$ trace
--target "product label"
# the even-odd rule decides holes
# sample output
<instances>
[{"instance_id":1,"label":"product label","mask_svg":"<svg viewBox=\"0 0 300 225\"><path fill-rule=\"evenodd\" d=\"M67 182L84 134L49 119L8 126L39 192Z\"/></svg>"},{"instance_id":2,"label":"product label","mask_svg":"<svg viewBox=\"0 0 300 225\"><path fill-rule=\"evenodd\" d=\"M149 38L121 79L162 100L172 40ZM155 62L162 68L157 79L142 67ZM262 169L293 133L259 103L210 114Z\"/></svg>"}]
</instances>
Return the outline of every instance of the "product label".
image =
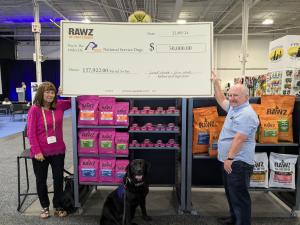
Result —
<instances>
[{"instance_id":1,"label":"product label","mask_svg":"<svg viewBox=\"0 0 300 225\"><path fill-rule=\"evenodd\" d=\"M96 169L94 168L83 168L81 169L82 173L82 176L85 177L96 177Z\"/></svg>"},{"instance_id":2,"label":"product label","mask_svg":"<svg viewBox=\"0 0 300 225\"><path fill-rule=\"evenodd\" d=\"M112 147L112 141L101 141L100 144L101 148L106 148L111 149Z\"/></svg>"},{"instance_id":3,"label":"product label","mask_svg":"<svg viewBox=\"0 0 300 225\"><path fill-rule=\"evenodd\" d=\"M209 133L207 132L199 132L198 135L198 144L201 145L208 145L209 143Z\"/></svg>"},{"instance_id":4,"label":"product label","mask_svg":"<svg viewBox=\"0 0 300 225\"><path fill-rule=\"evenodd\" d=\"M111 121L113 120L113 112L101 112L100 115L100 120Z\"/></svg>"},{"instance_id":5,"label":"product label","mask_svg":"<svg viewBox=\"0 0 300 225\"><path fill-rule=\"evenodd\" d=\"M80 142L80 147L85 148L93 148L94 146L94 140L90 139L81 139Z\"/></svg>"},{"instance_id":6,"label":"product label","mask_svg":"<svg viewBox=\"0 0 300 225\"><path fill-rule=\"evenodd\" d=\"M86 120L84 121L89 120L87 121L95 120L94 111L92 110L80 110L79 115L80 120Z\"/></svg>"}]
</instances>

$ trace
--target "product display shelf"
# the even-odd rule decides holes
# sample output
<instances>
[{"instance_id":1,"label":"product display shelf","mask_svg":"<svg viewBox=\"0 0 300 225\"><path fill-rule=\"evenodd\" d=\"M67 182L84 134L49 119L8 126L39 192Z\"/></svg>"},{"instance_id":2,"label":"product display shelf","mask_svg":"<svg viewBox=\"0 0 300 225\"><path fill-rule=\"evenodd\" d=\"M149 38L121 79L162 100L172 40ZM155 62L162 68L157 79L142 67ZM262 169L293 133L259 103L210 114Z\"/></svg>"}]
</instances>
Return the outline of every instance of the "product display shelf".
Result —
<instances>
[{"instance_id":1,"label":"product display shelf","mask_svg":"<svg viewBox=\"0 0 300 225\"><path fill-rule=\"evenodd\" d=\"M151 133L166 134L170 133L173 134L178 134L181 132L179 131L147 131L133 130L129 130L129 133L144 133L148 134L147 133L151 134Z\"/></svg>"},{"instance_id":2,"label":"product display shelf","mask_svg":"<svg viewBox=\"0 0 300 225\"><path fill-rule=\"evenodd\" d=\"M143 109L146 105L152 109L156 109L158 107L162 107L166 109L171 106L180 110L180 113L146 114L137 113L139 114L129 113L130 125L135 124L142 126L147 123L158 124L163 124L174 123L174 125L180 127L179 131L157 131L153 130L149 131L135 130L129 130L130 138L129 144L132 140L136 140L141 144L145 139L149 139L152 143L156 143L157 140L162 140L163 143L167 143L168 139L174 139L177 144L181 147L129 147L131 159L138 158L142 158L151 163L150 176L150 186L163 187L173 187L176 194L179 207L178 210L182 212L185 208L185 173L186 151L186 115L187 99L158 99L132 99L130 103L131 107L136 107L139 109Z\"/></svg>"},{"instance_id":3,"label":"product display shelf","mask_svg":"<svg viewBox=\"0 0 300 225\"><path fill-rule=\"evenodd\" d=\"M80 185L85 185L100 186L118 186L122 183L112 183L106 182L108 183L100 182L79 182Z\"/></svg>"},{"instance_id":4,"label":"product display shelf","mask_svg":"<svg viewBox=\"0 0 300 225\"><path fill-rule=\"evenodd\" d=\"M91 186L91 189L96 186L116 186L120 184L116 183L96 182L79 182L78 165L79 161L79 157L122 158L128 158L131 160L137 158L144 159L151 162L150 177L150 186L157 187L166 187L173 186L178 200L178 211L182 213L185 208L186 198L185 191L186 185L185 180L186 170L186 123L187 101L186 99L125 99L125 101L129 101L131 106L136 106L141 107L149 104L154 107L163 106L163 107L172 106L178 107L181 111L181 113L173 114L149 114L145 115L141 114L129 114L130 124L135 121L137 121L144 124L151 121L156 124L167 124L176 121L176 125L178 125L183 131L166 131L154 133L148 132L143 133L129 132L130 137L146 138L150 136L158 139L162 139L165 144L166 140L165 137L176 139L180 145L180 147L172 148L168 147L148 148L131 148L128 157L123 155L93 154L78 154L77 147L78 128L114 128L128 131L128 126L78 126L77 122L78 114L76 97L72 97L72 119L73 153L74 177L74 193L75 207L80 208L83 203L79 199L79 185L87 185ZM152 183L151 180L157 181Z\"/></svg>"},{"instance_id":5,"label":"product display shelf","mask_svg":"<svg viewBox=\"0 0 300 225\"><path fill-rule=\"evenodd\" d=\"M180 115L179 113L169 114L133 114L131 113L127 116L134 117L179 117Z\"/></svg>"},{"instance_id":6,"label":"product display shelf","mask_svg":"<svg viewBox=\"0 0 300 225\"><path fill-rule=\"evenodd\" d=\"M282 143L273 144L269 144L265 143L267 144L256 143L256 146L259 147L297 147L300 145L297 143L292 143L284 142L280 142Z\"/></svg>"},{"instance_id":7,"label":"product display shelf","mask_svg":"<svg viewBox=\"0 0 300 225\"><path fill-rule=\"evenodd\" d=\"M295 192L295 189L279 188L273 187L275 188L269 187L271 188L263 188L253 187L249 187L249 191L254 192L261 192L259 191L265 192L269 191L276 192ZM211 185L201 185L201 188L205 189L206 188L208 189L211 188L213 187ZM213 188L224 188L224 186L222 185L214 185Z\"/></svg>"},{"instance_id":8,"label":"product display shelf","mask_svg":"<svg viewBox=\"0 0 300 225\"><path fill-rule=\"evenodd\" d=\"M120 158L124 159L124 158L128 159L129 157L128 155L110 154L78 154L78 144L77 146L78 138L77 140L78 134L78 129L100 129L98 128L105 129L116 129L128 131L128 126L111 126L83 125L78 125L77 120L78 116L77 107L76 97L72 97L71 99L72 107L72 125L73 147L73 155L74 177L74 195L75 207L76 207L80 208L83 203L84 202L80 202L79 193L79 184L82 185L90 185L90 189L91 191L93 187L98 186L115 186L120 185L112 182L112 183L106 182L108 183L98 182L79 182L78 165L79 161L79 157L94 158ZM88 198L84 198L85 200Z\"/></svg>"},{"instance_id":9,"label":"product display shelf","mask_svg":"<svg viewBox=\"0 0 300 225\"><path fill-rule=\"evenodd\" d=\"M99 158L97 157L104 158L126 158L130 157L128 155L112 154L83 154L81 153L77 155L80 157L92 157Z\"/></svg>"},{"instance_id":10,"label":"product display shelf","mask_svg":"<svg viewBox=\"0 0 300 225\"><path fill-rule=\"evenodd\" d=\"M129 147L129 150L154 150L152 151L159 150L178 150L181 148L173 147Z\"/></svg>"},{"instance_id":11,"label":"product display shelf","mask_svg":"<svg viewBox=\"0 0 300 225\"><path fill-rule=\"evenodd\" d=\"M196 154L192 156L194 160L195 159L208 159L217 160L217 158L215 157L211 157L207 154Z\"/></svg>"},{"instance_id":12,"label":"product display shelf","mask_svg":"<svg viewBox=\"0 0 300 225\"><path fill-rule=\"evenodd\" d=\"M116 129L126 129L129 127L127 126L104 126L100 125L102 126L96 125L93 126L89 125L79 125L76 127L81 128L94 128L109 129L113 128Z\"/></svg>"},{"instance_id":13,"label":"product display shelf","mask_svg":"<svg viewBox=\"0 0 300 225\"><path fill-rule=\"evenodd\" d=\"M281 188L272 187L266 188L250 187L249 190L252 191L264 191L279 192L295 192L295 189Z\"/></svg>"},{"instance_id":14,"label":"product display shelf","mask_svg":"<svg viewBox=\"0 0 300 225\"><path fill-rule=\"evenodd\" d=\"M187 184L186 211L193 211L192 204L192 188L223 188L222 181L222 172L219 161L215 158L210 158L208 154L198 155L192 155L192 148L193 116L193 108L213 106L217 106L219 115L226 115L224 111L218 106L216 100L213 98L203 98L199 99L190 99L188 105L189 105L188 112L188 124L187 155ZM299 145L300 135L300 100L298 97L294 106L293 119L293 123L294 143L283 142L276 144L266 144L256 143L256 152L266 152L269 156L270 152L275 152L283 154L294 154L298 155L298 160L296 166L296 189L280 188L276 188L272 187L268 188L258 188L250 187L249 191L262 191L266 192L270 191L284 201L284 196L287 195L291 199L290 195L294 199L294 203L287 202L285 203L291 207L291 216L295 216L300 211L300 187L300 176L300 149ZM256 97L250 99L250 103L259 103L260 99ZM198 171L211 171L208 173L201 173Z\"/></svg>"}]
</instances>

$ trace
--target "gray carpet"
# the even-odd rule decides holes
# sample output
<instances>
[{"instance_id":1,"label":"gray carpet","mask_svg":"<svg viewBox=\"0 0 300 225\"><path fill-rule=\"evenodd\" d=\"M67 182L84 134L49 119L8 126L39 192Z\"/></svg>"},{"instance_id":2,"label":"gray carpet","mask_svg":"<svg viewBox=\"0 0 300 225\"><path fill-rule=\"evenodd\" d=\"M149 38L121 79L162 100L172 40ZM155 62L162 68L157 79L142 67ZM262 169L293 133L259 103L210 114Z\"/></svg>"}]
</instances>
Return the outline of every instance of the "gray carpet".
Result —
<instances>
[{"instance_id":1,"label":"gray carpet","mask_svg":"<svg viewBox=\"0 0 300 225\"><path fill-rule=\"evenodd\" d=\"M4 138L0 138L1 153L0 176L1 181L0 184L0 222L3 217L15 216L19 213L16 211L17 205L17 155L21 153L23 147L22 142L22 133L18 133ZM67 148L66 161L66 168L72 167L72 160L73 154L71 150L72 149L71 126L71 119L69 118L64 120L64 137L66 144ZM28 160L28 166L30 182L30 192L36 192L34 176L32 167L31 160ZM21 159L21 191L25 191L26 186L24 161ZM29 206L33 201L37 199L37 196L28 196L28 197L24 204L23 209ZM51 171L49 168L48 183L49 185L52 184L52 176Z\"/></svg>"},{"instance_id":2,"label":"gray carpet","mask_svg":"<svg viewBox=\"0 0 300 225\"><path fill-rule=\"evenodd\" d=\"M26 216L19 215L12 217L0 217L0 225L35 225L39 224L48 225L97 225L99 221L99 217L77 216L70 216L66 218L61 218L51 217L46 220L42 220L36 217L32 217ZM218 225L216 218L202 217L196 216L184 215L182 216L165 216L153 217L153 221L149 222L145 222L138 218L134 221L140 225ZM254 218L252 224L253 225L300 225L299 221L294 218L285 219L277 218Z\"/></svg>"}]
</instances>

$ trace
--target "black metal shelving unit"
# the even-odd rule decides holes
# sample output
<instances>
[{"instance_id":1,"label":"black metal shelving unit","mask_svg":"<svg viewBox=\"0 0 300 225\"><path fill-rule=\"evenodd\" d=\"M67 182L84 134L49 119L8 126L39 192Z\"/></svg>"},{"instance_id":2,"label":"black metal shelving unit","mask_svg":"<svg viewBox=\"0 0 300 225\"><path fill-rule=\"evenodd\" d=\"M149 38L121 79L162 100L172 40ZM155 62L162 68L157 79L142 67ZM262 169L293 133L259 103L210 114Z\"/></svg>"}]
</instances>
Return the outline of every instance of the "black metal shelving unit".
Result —
<instances>
[{"instance_id":1,"label":"black metal shelving unit","mask_svg":"<svg viewBox=\"0 0 300 225\"><path fill-rule=\"evenodd\" d=\"M142 158L150 162L151 166L150 175L149 177L151 186L172 187L177 196L178 208L179 214L185 210L185 191L185 184L186 176L185 178L186 158L186 113L187 99L155 99L131 99L131 106L141 109L145 106L155 109L157 107L162 107L165 109L170 106L175 107L180 110L180 113L149 114L137 114L131 113L129 114L130 124L136 123L142 125L150 122L154 124L164 124L173 123L181 129L177 131L171 130L157 131L159 130L129 130L130 138L130 142L135 139L141 142L145 139L149 139L153 142L159 139L165 142L170 138L175 139L178 144L179 142L179 147L129 147L130 155L130 159L138 158Z\"/></svg>"},{"instance_id":2,"label":"black metal shelving unit","mask_svg":"<svg viewBox=\"0 0 300 225\"><path fill-rule=\"evenodd\" d=\"M213 98L202 98L200 99L190 99L188 103L188 124L187 157L187 185L186 210L191 212L196 210L192 208L192 187L203 188L223 188L221 168L216 158L211 158L207 155L192 155L192 143L193 121L193 114L192 112L193 108L213 106L217 106L219 115L225 115L225 113L217 104L216 100ZM300 137L300 100L298 97L294 106L293 119L293 125L294 143L286 143L284 142L276 144L264 144L256 143L256 152L268 152L266 153L274 152L279 153L294 154L298 155L298 160L296 166L296 189L276 188L250 188L250 191L255 191L272 192L283 201L291 208L291 215L294 216L299 213L300 207L300 155L300 147L299 143ZM257 103L261 100L258 98L251 98L249 103ZM199 173L199 171L210 171L210 173Z\"/></svg>"},{"instance_id":3,"label":"black metal shelving unit","mask_svg":"<svg viewBox=\"0 0 300 225\"><path fill-rule=\"evenodd\" d=\"M80 208L84 202L80 202L79 195L79 185L102 186L116 186L120 185L116 183L94 182L79 182L78 167L79 157L113 158L128 158L131 160L137 158L141 158L149 161L152 165L150 171L150 186L159 187L172 187L176 194L178 202L178 211L179 213L185 210L186 204L185 197L186 179L185 175L186 161L186 125L187 99L125 99L125 101L129 101L131 107L134 106L141 107L147 105L152 107L156 107L160 106L165 108L169 106L174 106L180 109L182 113L164 114L129 114L130 124L135 121L140 123L152 121L155 123L163 123L165 124L174 121L181 127L180 131L138 131L128 130L128 126L97 126L77 125L77 105L76 98L72 97L72 119L73 153L74 175L74 191L75 207ZM165 137L176 137L181 146L177 147L129 147L129 155L89 154L78 154L77 147L78 128L86 128L107 129L112 128L129 131L130 139L133 137L143 138L147 136L156 139L161 139L166 140Z\"/></svg>"}]
</instances>

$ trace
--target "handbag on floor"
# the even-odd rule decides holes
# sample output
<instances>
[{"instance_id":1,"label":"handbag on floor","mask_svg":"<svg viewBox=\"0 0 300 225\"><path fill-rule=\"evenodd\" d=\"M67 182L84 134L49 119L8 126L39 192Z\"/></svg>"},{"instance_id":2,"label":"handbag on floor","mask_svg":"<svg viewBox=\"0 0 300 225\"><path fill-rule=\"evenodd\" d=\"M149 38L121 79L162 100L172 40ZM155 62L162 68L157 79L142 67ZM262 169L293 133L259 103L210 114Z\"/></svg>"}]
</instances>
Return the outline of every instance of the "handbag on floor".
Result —
<instances>
[{"instance_id":1,"label":"handbag on floor","mask_svg":"<svg viewBox=\"0 0 300 225\"><path fill-rule=\"evenodd\" d=\"M75 213L77 209L75 206L74 191L74 175L66 170L63 171L69 175L67 176L65 176L64 179L64 189L62 201L63 207L67 212L69 214ZM91 185L79 185L79 200L83 199L83 198L89 194L90 186Z\"/></svg>"}]
</instances>

